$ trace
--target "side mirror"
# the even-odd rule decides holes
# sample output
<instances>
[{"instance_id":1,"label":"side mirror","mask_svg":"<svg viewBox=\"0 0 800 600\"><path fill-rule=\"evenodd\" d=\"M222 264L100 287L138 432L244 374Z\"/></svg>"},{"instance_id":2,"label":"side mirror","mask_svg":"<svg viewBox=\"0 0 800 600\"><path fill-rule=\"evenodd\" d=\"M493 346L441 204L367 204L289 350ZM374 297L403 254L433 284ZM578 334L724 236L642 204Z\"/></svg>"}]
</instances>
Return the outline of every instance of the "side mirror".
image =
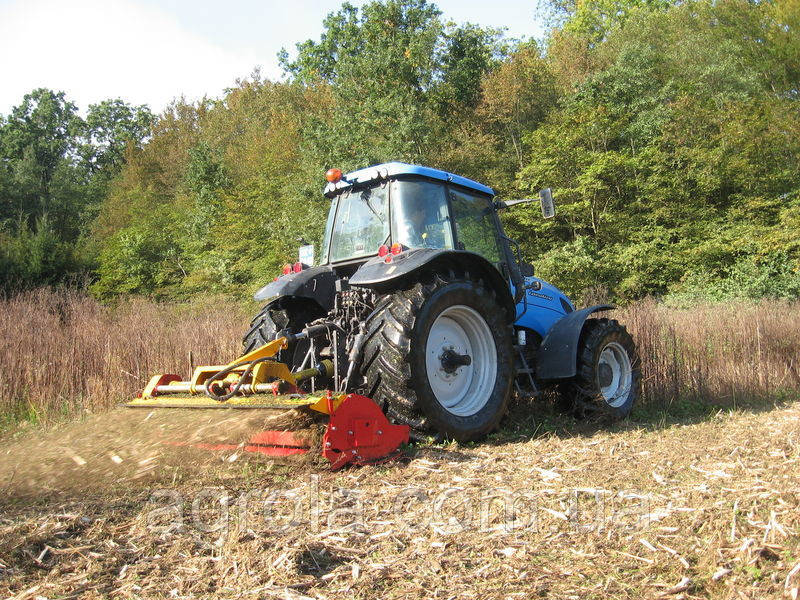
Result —
<instances>
[{"instance_id":1,"label":"side mirror","mask_svg":"<svg viewBox=\"0 0 800 600\"><path fill-rule=\"evenodd\" d=\"M550 188L546 188L539 191L542 214L545 219L555 217L555 207L551 189Z\"/></svg>"}]
</instances>

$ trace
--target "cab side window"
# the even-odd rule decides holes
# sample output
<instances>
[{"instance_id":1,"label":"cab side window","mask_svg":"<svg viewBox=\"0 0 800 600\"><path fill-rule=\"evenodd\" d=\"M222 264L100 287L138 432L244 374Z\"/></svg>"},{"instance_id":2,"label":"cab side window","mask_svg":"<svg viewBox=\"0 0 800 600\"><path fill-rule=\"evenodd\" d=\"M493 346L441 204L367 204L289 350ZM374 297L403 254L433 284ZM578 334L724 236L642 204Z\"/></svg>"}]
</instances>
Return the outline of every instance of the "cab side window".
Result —
<instances>
[{"instance_id":1,"label":"cab side window","mask_svg":"<svg viewBox=\"0 0 800 600\"><path fill-rule=\"evenodd\" d=\"M457 235L459 248L480 254L492 263L499 263L501 259L490 201L485 198L450 189L449 194Z\"/></svg>"}]
</instances>

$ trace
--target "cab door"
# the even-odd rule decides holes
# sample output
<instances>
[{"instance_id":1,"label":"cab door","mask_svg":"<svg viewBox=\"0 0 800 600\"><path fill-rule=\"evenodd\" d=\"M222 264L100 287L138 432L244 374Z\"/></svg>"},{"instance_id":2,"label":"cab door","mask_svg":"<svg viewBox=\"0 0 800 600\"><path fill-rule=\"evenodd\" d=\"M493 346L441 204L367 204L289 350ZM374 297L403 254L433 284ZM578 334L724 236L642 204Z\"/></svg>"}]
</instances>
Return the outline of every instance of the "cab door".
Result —
<instances>
[{"instance_id":1,"label":"cab door","mask_svg":"<svg viewBox=\"0 0 800 600\"><path fill-rule=\"evenodd\" d=\"M448 193L452 218L454 223L456 238L456 248L477 253L499 268L503 260L503 254L500 247L495 222L495 217L491 202L488 198L449 187Z\"/></svg>"}]
</instances>

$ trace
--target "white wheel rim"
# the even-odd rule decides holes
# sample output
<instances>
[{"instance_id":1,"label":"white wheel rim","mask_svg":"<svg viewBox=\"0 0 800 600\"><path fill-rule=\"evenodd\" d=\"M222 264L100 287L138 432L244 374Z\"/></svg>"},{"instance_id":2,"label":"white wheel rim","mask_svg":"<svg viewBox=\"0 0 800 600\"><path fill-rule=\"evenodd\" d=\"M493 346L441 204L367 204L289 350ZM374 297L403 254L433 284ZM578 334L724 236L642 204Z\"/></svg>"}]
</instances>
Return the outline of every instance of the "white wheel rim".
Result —
<instances>
[{"instance_id":1,"label":"white wheel rim","mask_svg":"<svg viewBox=\"0 0 800 600\"><path fill-rule=\"evenodd\" d=\"M495 385L497 373L497 354L491 330L483 317L472 308L462 305L456 305L447 308L437 317L430 329L426 343L426 368L428 381L438 402L452 414L464 417L476 414L487 404ZM469 356L471 364L454 367L443 364L442 356L448 350L460 356Z\"/></svg>"},{"instance_id":2,"label":"white wheel rim","mask_svg":"<svg viewBox=\"0 0 800 600\"><path fill-rule=\"evenodd\" d=\"M632 369L630 357L622 345L616 342L610 342L602 349L598 362L597 375L601 394L605 402L613 408L618 408L626 403L632 383Z\"/></svg>"}]
</instances>

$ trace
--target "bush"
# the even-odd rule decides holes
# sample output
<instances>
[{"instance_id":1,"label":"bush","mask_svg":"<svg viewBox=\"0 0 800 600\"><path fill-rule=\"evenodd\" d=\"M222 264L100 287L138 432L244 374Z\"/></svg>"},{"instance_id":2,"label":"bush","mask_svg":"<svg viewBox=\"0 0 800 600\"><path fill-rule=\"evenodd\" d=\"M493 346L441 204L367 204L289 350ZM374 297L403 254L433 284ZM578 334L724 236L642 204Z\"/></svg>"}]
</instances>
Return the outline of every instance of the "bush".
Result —
<instances>
[{"instance_id":1,"label":"bush","mask_svg":"<svg viewBox=\"0 0 800 600\"><path fill-rule=\"evenodd\" d=\"M75 245L63 241L52 229L48 220L44 217L38 220L33 231L27 225L23 225L15 232L0 230L0 289L9 290L61 283L68 279L74 279L76 274L86 270L88 266L78 255Z\"/></svg>"},{"instance_id":2,"label":"bush","mask_svg":"<svg viewBox=\"0 0 800 600\"><path fill-rule=\"evenodd\" d=\"M762 298L785 299L800 299L800 263L791 259L786 252L775 252L763 257L747 256L740 259L731 266L718 273L704 272L690 272L667 298L668 303L683 304L699 300L714 301L745 300L756 300Z\"/></svg>"}]
</instances>

